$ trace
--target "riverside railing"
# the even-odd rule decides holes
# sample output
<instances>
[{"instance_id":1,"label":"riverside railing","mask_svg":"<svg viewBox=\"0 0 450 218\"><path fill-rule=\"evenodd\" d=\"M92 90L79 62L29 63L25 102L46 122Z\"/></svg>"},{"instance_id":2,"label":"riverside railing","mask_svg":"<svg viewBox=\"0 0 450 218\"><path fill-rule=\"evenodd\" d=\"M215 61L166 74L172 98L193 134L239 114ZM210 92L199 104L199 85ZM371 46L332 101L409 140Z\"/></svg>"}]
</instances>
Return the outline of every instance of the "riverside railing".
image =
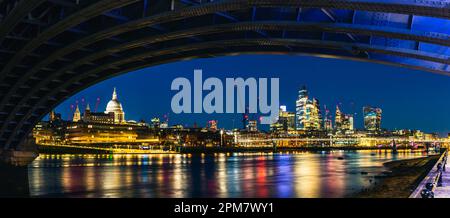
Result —
<instances>
[{"instance_id":1,"label":"riverside railing","mask_svg":"<svg viewBox=\"0 0 450 218\"><path fill-rule=\"evenodd\" d=\"M446 148L441 154L441 156L427 175L421 182L418 186L410 196L409 198L434 198L434 191L437 186L440 185L443 171L445 171L445 167L447 160L448 151Z\"/></svg>"}]
</instances>

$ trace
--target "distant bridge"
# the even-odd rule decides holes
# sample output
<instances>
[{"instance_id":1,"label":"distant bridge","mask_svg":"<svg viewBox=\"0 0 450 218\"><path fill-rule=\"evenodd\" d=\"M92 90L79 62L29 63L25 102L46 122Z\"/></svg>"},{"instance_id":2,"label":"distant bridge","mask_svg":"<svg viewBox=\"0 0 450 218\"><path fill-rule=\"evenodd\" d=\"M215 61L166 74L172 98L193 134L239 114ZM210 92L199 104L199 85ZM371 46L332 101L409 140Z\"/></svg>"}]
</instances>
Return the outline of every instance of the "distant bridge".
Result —
<instances>
[{"instance_id":1,"label":"distant bridge","mask_svg":"<svg viewBox=\"0 0 450 218\"><path fill-rule=\"evenodd\" d=\"M278 145L292 143L290 144L303 143L309 144L312 143L321 143L325 142L333 144L337 144L341 143L346 144L357 143L363 145L369 145L373 146L380 145L389 145L393 141L399 144L410 143L422 144L423 143L437 143L443 146L450 146L450 139L441 138L439 139L411 139L403 137L343 137L321 138L303 138L287 137L285 138L278 138L256 139L239 139L238 137L237 143L243 146L250 146L256 144L263 144L272 145L273 142Z\"/></svg>"},{"instance_id":2,"label":"distant bridge","mask_svg":"<svg viewBox=\"0 0 450 218\"><path fill-rule=\"evenodd\" d=\"M246 0L42 0L0 0L0 146L5 150L22 150L21 146L35 124L53 108L74 94L96 83L121 74L146 67L188 59L252 53L285 54L303 54L331 58L340 58L396 65L450 76L450 36L450 0Z\"/></svg>"}]
</instances>

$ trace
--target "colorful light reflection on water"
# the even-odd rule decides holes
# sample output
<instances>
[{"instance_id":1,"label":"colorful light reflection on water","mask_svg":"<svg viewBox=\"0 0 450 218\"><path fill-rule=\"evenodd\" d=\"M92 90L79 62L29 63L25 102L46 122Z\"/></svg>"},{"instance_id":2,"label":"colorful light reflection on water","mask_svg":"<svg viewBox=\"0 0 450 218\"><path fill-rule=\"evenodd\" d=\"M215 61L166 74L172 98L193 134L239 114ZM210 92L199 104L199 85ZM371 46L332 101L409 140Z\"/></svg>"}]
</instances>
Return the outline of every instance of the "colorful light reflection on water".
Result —
<instances>
[{"instance_id":1,"label":"colorful light reflection on water","mask_svg":"<svg viewBox=\"0 0 450 218\"><path fill-rule=\"evenodd\" d=\"M182 154L119 155L42 155L31 164L29 172L30 191L32 196L71 197L219 197L223 198L232 197L306 197L310 198L321 197L341 197L350 196L364 188L370 187L375 181L373 177L386 171L382 164L387 161L426 156L422 151L401 151L397 154L393 154L389 151L379 150L377 151L339 151L317 152L261 153Z\"/></svg>"}]
</instances>

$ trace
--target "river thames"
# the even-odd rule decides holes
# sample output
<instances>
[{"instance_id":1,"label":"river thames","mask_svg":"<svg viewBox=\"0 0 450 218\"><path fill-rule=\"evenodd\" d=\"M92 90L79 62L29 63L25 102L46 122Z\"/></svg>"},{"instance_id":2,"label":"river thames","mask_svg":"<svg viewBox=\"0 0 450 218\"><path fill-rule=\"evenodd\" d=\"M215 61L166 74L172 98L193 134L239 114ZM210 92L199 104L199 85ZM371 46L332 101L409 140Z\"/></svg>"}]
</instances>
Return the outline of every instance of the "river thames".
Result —
<instances>
[{"instance_id":1,"label":"river thames","mask_svg":"<svg viewBox=\"0 0 450 218\"><path fill-rule=\"evenodd\" d=\"M224 198L237 197L275 197L285 198L350 197L364 189L368 188L377 181L376 177L381 175L389 170L382 166L384 162L427 156L421 151L401 150L397 155L387 150L365 150L363 151L339 151L272 153L228 153L206 154L167 154L133 155L108 154L50 155L42 154L29 166L29 178L30 196L35 197L104 197L108 198L129 197L216 197Z\"/></svg>"}]
</instances>

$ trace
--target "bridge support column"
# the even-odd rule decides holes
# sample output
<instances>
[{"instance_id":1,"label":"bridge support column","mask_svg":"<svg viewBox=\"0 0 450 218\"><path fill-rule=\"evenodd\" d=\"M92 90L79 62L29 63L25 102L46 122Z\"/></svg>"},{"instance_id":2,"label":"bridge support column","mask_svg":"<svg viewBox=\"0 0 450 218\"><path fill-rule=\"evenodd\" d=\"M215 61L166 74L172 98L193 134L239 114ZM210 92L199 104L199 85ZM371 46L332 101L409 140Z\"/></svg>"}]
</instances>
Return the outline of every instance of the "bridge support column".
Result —
<instances>
[{"instance_id":1,"label":"bridge support column","mask_svg":"<svg viewBox=\"0 0 450 218\"><path fill-rule=\"evenodd\" d=\"M0 151L0 164L18 167L25 167L29 164L35 159L36 159L38 155L37 151L24 151L8 150L6 151Z\"/></svg>"},{"instance_id":2,"label":"bridge support column","mask_svg":"<svg viewBox=\"0 0 450 218\"><path fill-rule=\"evenodd\" d=\"M18 150L0 150L0 197L29 197L28 167L28 166L33 160L37 158L38 154L37 148L35 144L27 142L22 145L18 146Z\"/></svg>"},{"instance_id":3,"label":"bridge support column","mask_svg":"<svg viewBox=\"0 0 450 218\"><path fill-rule=\"evenodd\" d=\"M38 156L37 152L31 151L0 151L0 197L29 197L28 167L28 163L29 164Z\"/></svg>"}]
</instances>

